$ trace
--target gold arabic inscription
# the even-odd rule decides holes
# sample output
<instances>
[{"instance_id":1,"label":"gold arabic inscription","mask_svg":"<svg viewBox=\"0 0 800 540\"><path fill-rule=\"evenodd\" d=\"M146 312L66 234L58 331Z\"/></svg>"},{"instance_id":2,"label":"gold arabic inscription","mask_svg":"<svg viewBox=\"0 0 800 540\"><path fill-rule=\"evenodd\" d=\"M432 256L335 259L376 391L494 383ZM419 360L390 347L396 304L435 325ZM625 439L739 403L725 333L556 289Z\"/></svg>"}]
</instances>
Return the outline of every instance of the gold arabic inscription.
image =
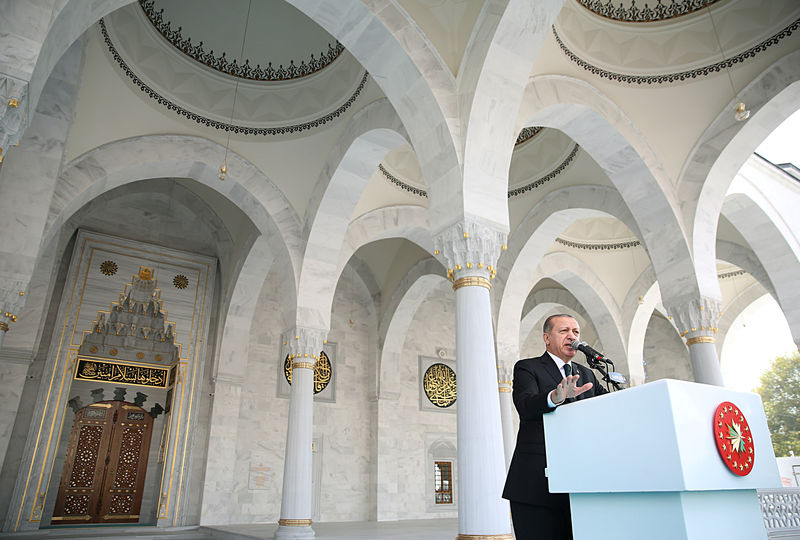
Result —
<instances>
[{"instance_id":1,"label":"gold arabic inscription","mask_svg":"<svg viewBox=\"0 0 800 540\"><path fill-rule=\"evenodd\" d=\"M101 360L79 358L74 378L78 380L88 380L110 382L117 382L138 385L163 388L167 386L167 376L168 370L164 368L106 362Z\"/></svg>"},{"instance_id":2,"label":"gold arabic inscription","mask_svg":"<svg viewBox=\"0 0 800 540\"><path fill-rule=\"evenodd\" d=\"M452 405L456 400L456 374L448 365L441 363L435 363L428 367L423 378L423 388L427 397L431 403L440 408L446 408Z\"/></svg>"}]
</instances>

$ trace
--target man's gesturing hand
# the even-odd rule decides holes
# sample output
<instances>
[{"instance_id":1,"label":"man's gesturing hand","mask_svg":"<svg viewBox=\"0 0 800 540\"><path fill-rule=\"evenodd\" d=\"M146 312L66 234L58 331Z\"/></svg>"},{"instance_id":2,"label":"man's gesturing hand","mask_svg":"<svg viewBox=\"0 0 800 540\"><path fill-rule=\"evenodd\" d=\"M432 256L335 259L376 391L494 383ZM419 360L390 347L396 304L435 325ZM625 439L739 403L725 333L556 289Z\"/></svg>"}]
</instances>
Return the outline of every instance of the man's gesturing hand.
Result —
<instances>
[{"instance_id":1,"label":"man's gesturing hand","mask_svg":"<svg viewBox=\"0 0 800 540\"><path fill-rule=\"evenodd\" d=\"M593 387L593 383L589 382L579 387L575 386L579 378L579 375L570 375L563 379L553 391L550 396L551 401L556 405L563 403L566 399L576 397L589 390Z\"/></svg>"}]
</instances>

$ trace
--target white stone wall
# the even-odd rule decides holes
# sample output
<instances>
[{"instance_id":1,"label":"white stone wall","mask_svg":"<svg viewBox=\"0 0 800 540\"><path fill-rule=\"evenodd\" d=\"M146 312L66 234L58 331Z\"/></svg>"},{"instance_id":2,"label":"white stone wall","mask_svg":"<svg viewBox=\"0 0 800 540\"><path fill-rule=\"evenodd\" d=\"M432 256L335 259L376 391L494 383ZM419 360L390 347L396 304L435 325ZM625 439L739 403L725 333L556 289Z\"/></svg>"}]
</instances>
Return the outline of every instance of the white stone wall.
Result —
<instances>
[{"instance_id":1,"label":"white stone wall","mask_svg":"<svg viewBox=\"0 0 800 540\"><path fill-rule=\"evenodd\" d=\"M369 351L370 335L376 333L376 320L370 296L358 277L347 267L344 272L335 295L329 341L336 344L336 355L332 357L333 375L331 383L336 385L336 402L314 402L315 465L320 468L315 473L315 521L349 521L370 519L370 485L369 466L372 408L367 361L377 355ZM275 522L279 516L289 400L277 395L283 374L275 365L282 364L280 334L283 329L280 324L279 287L283 286L273 271L268 277L262 289L250 334L250 352L245 380L242 386L234 472L234 502L231 506L230 523Z\"/></svg>"},{"instance_id":2,"label":"white stone wall","mask_svg":"<svg viewBox=\"0 0 800 540\"><path fill-rule=\"evenodd\" d=\"M432 479L433 471L427 471L429 447L441 440L449 442L455 447L456 415L446 411L420 411L419 355L436 356L437 349L445 348L448 358L455 359L455 294L447 283L435 288L418 310L408 329L400 364L393 369L381 368L384 375L381 385L382 397L379 401L378 434L379 438L377 520L417 519L443 517L456 517L455 504L444 511L429 511L427 501L433 499L434 487ZM454 463L453 481L457 482L457 463ZM454 495L456 501L458 487L456 482Z\"/></svg>"}]
</instances>

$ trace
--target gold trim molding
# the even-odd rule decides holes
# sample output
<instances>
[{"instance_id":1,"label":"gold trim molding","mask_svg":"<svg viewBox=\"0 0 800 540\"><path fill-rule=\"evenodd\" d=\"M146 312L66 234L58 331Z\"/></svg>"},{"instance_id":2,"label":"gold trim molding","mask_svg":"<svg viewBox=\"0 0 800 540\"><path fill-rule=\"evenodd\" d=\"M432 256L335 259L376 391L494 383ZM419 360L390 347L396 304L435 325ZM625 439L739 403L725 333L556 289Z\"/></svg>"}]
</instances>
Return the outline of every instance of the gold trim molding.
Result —
<instances>
[{"instance_id":1,"label":"gold trim molding","mask_svg":"<svg viewBox=\"0 0 800 540\"><path fill-rule=\"evenodd\" d=\"M473 286L479 286L484 287L488 290L491 290L491 282L487 278L479 276L466 276L458 279L454 282L453 286L453 290L456 290L462 287Z\"/></svg>"},{"instance_id":2,"label":"gold trim molding","mask_svg":"<svg viewBox=\"0 0 800 540\"><path fill-rule=\"evenodd\" d=\"M292 362L292 369L309 369L314 370L315 368L315 363L307 362Z\"/></svg>"},{"instance_id":3,"label":"gold trim molding","mask_svg":"<svg viewBox=\"0 0 800 540\"><path fill-rule=\"evenodd\" d=\"M456 538L456 540L514 540L511 534L482 535L459 534Z\"/></svg>"},{"instance_id":4,"label":"gold trim molding","mask_svg":"<svg viewBox=\"0 0 800 540\"><path fill-rule=\"evenodd\" d=\"M686 340L687 347L699 343L715 343L715 338L711 336L695 336L697 337L690 338Z\"/></svg>"},{"instance_id":5,"label":"gold trim molding","mask_svg":"<svg viewBox=\"0 0 800 540\"><path fill-rule=\"evenodd\" d=\"M286 519L282 518L277 522L281 526L312 526L312 519Z\"/></svg>"},{"instance_id":6,"label":"gold trim molding","mask_svg":"<svg viewBox=\"0 0 800 540\"><path fill-rule=\"evenodd\" d=\"M499 387L498 390L502 393L511 393L512 391L512 389L508 387Z\"/></svg>"}]
</instances>

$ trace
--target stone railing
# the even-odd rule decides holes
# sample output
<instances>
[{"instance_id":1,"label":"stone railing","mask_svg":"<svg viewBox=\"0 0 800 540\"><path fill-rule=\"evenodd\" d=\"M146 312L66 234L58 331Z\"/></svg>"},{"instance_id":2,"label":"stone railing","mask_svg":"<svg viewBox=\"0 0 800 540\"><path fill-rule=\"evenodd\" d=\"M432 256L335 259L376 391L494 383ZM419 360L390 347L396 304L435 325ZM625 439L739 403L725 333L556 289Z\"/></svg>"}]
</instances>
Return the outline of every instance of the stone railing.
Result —
<instances>
[{"instance_id":1,"label":"stone railing","mask_svg":"<svg viewBox=\"0 0 800 540\"><path fill-rule=\"evenodd\" d=\"M770 538L784 537L784 533L797 532L800 537L800 488L780 488L768 490L757 490L766 529Z\"/></svg>"}]
</instances>

